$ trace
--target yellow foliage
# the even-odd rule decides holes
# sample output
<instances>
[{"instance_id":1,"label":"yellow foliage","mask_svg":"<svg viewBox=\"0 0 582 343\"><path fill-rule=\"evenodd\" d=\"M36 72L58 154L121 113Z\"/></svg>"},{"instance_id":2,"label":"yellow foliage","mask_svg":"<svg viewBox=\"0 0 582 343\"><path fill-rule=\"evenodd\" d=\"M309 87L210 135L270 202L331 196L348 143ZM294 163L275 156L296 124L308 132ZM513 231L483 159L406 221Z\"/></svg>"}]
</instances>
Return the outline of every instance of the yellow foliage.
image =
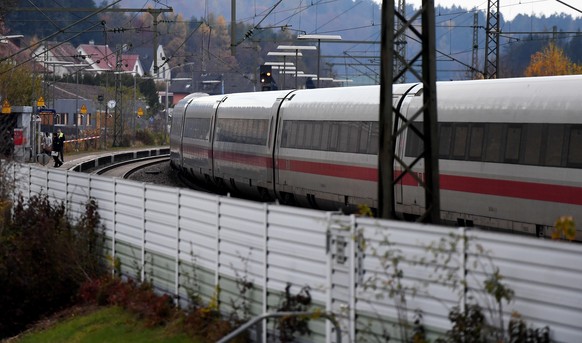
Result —
<instances>
[{"instance_id":1,"label":"yellow foliage","mask_svg":"<svg viewBox=\"0 0 582 343\"><path fill-rule=\"evenodd\" d=\"M569 75L582 73L582 66L579 66L571 62L562 49L558 47L555 43L551 42L543 51L538 52L531 56L531 61L524 73L526 77L539 76Z\"/></svg>"},{"instance_id":2,"label":"yellow foliage","mask_svg":"<svg viewBox=\"0 0 582 343\"><path fill-rule=\"evenodd\" d=\"M214 293L207 307L203 308L201 311L204 313L218 312L219 311L219 307L220 287L221 286L217 285L215 287Z\"/></svg>"},{"instance_id":3,"label":"yellow foliage","mask_svg":"<svg viewBox=\"0 0 582 343\"><path fill-rule=\"evenodd\" d=\"M374 214L372 210L369 206L364 204L360 204L359 206L358 204L358 210L356 214L357 216L366 217L374 217Z\"/></svg>"},{"instance_id":4,"label":"yellow foliage","mask_svg":"<svg viewBox=\"0 0 582 343\"><path fill-rule=\"evenodd\" d=\"M555 227L552 233L551 238L555 240L563 237L568 240L571 241L575 239L576 232L576 228L574 220L572 216L561 216L556 222L554 226Z\"/></svg>"}]
</instances>

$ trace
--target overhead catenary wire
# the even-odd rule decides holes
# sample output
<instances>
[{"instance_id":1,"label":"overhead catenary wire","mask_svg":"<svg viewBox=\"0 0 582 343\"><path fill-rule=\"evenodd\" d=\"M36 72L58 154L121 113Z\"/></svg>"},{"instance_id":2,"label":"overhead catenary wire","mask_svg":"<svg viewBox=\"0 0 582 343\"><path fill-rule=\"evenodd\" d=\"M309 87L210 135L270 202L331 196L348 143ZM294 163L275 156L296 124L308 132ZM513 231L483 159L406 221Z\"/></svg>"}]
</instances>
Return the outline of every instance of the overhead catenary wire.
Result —
<instances>
[{"instance_id":1,"label":"overhead catenary wire","mask_svg":"<svg viewBox=\"0 0 582 343\"><path fill-rule=\"evenodd\" d=\"M38 46L42 43L48 41L58 35L86 20L98 14L119 3L122 0L115 0L115 1L103 8L99 9L96 11L91 13L83 18L52 34L46 37L31 45L27 46L12 54L6 57L0 59L0 63L1 62L8 60L19 54ZM24 61L27 62L34 59L34 57ZM92 26L92 28L98 25L98 24ZM103 25L103 22L99 23Z\"/></svg>"}]
</instances>

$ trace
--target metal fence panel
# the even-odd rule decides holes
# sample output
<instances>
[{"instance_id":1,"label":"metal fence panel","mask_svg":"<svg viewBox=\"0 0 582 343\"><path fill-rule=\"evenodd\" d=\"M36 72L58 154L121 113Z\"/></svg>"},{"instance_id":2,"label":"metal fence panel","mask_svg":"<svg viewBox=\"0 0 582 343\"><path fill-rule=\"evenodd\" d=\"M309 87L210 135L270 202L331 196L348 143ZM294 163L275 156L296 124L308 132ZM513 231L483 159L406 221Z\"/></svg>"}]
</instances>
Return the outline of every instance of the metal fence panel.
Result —
<instances>
[{"instance_id":1,"label":"metal fence panel","mask_svg":"<svg viewBox=\"0 0 582 343\"><path fill-rule=\"evenodd\" d=\"M455 278L463 275L460 269L460 260L455 248L448 244L441 245L442 242L448 242L457 231L456 229L410 223L363 218L357 218L358 229L362 235L365 248L365 257L358 272L357 311L370 318L376 318L380 321L374 325L381 326L394 337L399 337L398 326L386 326L382 321L382 317L387 322L400 317L401 324L414 322L415 309L423 309L423 323L428 327L437 329L443 332L449 329L448 310L459 303L459 290L455 291L448 286L451 277ZM444 257L451 255L447 270L441 263L443 259L432 260L437 252ZM399 301L402 296L406 301Z\"/></svg>"},{"instance_id":2,"label":"metal fence panel","mask_svg":"<svg viewBox=\"0 0 582 343\"><path fill-rule=\"evenodd\" d=\"M228 275L234 278L249 277L260 280L264 277L264 254L266 217L264 213L264 207L260 204L233 198L223 198L220 203L219 240L220 257L219 264L219 273Z\"/></svg>"},{"instance_id":3,"label":"metal fence panel","mask_svg":"<svg viewBox=\"0 0 582 343\"><path fill-rule=\"evenodd\" d=\"M179 256L181 260L191 261L194 258L200 267L215 271L217 262L218 212L218 196L198 192L182 190L180 194L179 224L180 230Z\"/></svg>"},{"instance_id":4,"label":"metal fence panel","mask_svg":"<svg viewBox=\"0 0 582 343\"><path fill-rule=\"evenodd\" d=\"M88 179L90 180L90 195L97 203L101 220L107 235L111 237L113 236L114 222L114 184L110 178L96 175L89 175ZM84 173L79 175L85 175Z\"/></svg>"},{"instance_id":5,"label":"metal fence panel","mask_svg":"<svg viewBox=\"0 0 582 343\"><path fill-rule=\"evenodd\" d=\"M503 308L506 324L512 311L519 311L528 324L538 327L549 325L552 341L573 342L582 340L582 282L581 245L504 234L373 219L338 216L338 221L330 222L331 214L311 210L254 203L186 190L175 190L123 180L117 180L33 166L17 166L12 171L17 180L15 194L22 192L26 200L31 195L46 193L53 199L65 199L73 212L79 215L89 196L96 198L111 248L107 251L120 260L122 273L130 276L151 278L157 288L180 294L182 299L198 292L204 301L209 301L221 280L226 289L220 300L226 302L237 297L236 277L248 275L258 286L251 305L255 312L276 310L287 285L295 295L302 286L309 286L315 307L326 306L336 312L346 311L343 328L347 336L357 341L367 332L380 334L387 325L393 330L400 314L411 322L415 308L422 309L424 324L428 329L443 332L449 329L448 310L453 306L469 303L469 297L483 297L483 283L498 267L504 284L515 291L515 299ZM399 283L405 289L406 307L391 298L389 290L371 286L375 278ZM322 323L311 325L316 331L315 340L321 340ZM329 305L333 299L344 301L344 305ZM467 283L467 299L463 296Z\"/></svg>"},{"instance_id":6,"label":"metal fence panel","mask_svg":"<svg viewBox=\"0 0 582 343\"><path fill-rule=\"evenodd\" d=\"M327 228L326 214L322 212L297 208L278 206L268 206L268 236L267 245L268 249L267 288L283 291L288 283L299 287L310 286L312 299L325 305L327 298L327 260L326 256Z\"/></svg>"},{"instance_id":7,"label":"metal fence panel","mask_svg":"<svg viewBox=\"0 0 582 343\"><path fill-rule=\"evenodd\" d=\"M504 306L506 324L513 310L519 312L528 323L536 327L548 326L554 340L562 342L569 342L580 341L582 334L582 264L576 262L582 260L581 245L559 241L554 241L490 232L476 232L472 233L474 242L482 246L493 266L497 267L503 277L502 282L515 291L515 299L508 306ZM485 258L473 254L467 264L471 269L474 264L469 261Z\"/></svg>"},{"instance_id":8,"label":"metal fence panel","mask_svg":"<svg viewBox=\"0 0 582 343\"><path fill-rule=\"evenodd\" d=\"M143 219L145 222L145 237L146 249L149 251L155 251L163 254L175 258L177 245L177 234L178 230L176 217L179 204L175 189L152 185L145 185L144 208Z\"/></svg>"}]
</instances>

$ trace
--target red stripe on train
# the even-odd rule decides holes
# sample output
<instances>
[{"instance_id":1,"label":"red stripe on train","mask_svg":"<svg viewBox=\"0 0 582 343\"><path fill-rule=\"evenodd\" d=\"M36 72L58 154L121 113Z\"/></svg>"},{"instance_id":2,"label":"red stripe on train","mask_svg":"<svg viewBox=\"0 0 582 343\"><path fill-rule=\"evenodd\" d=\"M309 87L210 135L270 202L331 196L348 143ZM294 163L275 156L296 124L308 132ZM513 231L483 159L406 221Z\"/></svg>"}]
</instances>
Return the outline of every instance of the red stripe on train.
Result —
<instances>
[{"instance_id":1,"label":"red stripe on train","mask_svg":"<svg viewBox=\"0 0 582 343\"><path fill-rule=\"evenodd\" d=\"M501 180L453 175L440 175L440 189L444 190L507 197L563 203L577 205L582 205L582 187L546 184L508 180ZM284 159L277 159L277 166L280 170L365 181L377 182L378 177L376 168L305 161ZM251 165L257 167L264 167L271 168L272 158L236 153L215 151L215 157L222 160L231 162ZM418 186L417 181L410 175L405 175L402 180L402 184L406 186Z\"/></svg>"},{"instance_id":2,"label":"red stripe on train","mask_svg":"<svg viewBox=\"0 0 582 343\"><path fill-rule=\"evenodd\" d=\"M214 150L214 155L215 159L235 163L250 165L254 167L272 168L272 161L273 161L271 157L262 156L239 153Z\"/></svg>"}]
</instances>

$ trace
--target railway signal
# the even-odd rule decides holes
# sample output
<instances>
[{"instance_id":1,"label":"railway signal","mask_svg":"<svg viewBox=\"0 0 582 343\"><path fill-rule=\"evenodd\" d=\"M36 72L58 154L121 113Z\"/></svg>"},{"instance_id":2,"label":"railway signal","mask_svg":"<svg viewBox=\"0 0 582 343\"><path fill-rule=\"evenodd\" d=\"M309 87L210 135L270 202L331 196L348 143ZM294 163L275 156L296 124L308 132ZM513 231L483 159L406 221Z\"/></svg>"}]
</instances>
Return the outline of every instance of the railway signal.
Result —
<instances>
[{"instance_id":1,"label":"railway signal","mask_svg":"<svg viewBox=\"0 0 582 343\"><path fill-rule=\"evenodd\" d=\"M276 85L272 76L272 66L268 65L261 65L260 68L260 73L261 91L268 91L277 89Z\"/></svg>"}]
</instances>

